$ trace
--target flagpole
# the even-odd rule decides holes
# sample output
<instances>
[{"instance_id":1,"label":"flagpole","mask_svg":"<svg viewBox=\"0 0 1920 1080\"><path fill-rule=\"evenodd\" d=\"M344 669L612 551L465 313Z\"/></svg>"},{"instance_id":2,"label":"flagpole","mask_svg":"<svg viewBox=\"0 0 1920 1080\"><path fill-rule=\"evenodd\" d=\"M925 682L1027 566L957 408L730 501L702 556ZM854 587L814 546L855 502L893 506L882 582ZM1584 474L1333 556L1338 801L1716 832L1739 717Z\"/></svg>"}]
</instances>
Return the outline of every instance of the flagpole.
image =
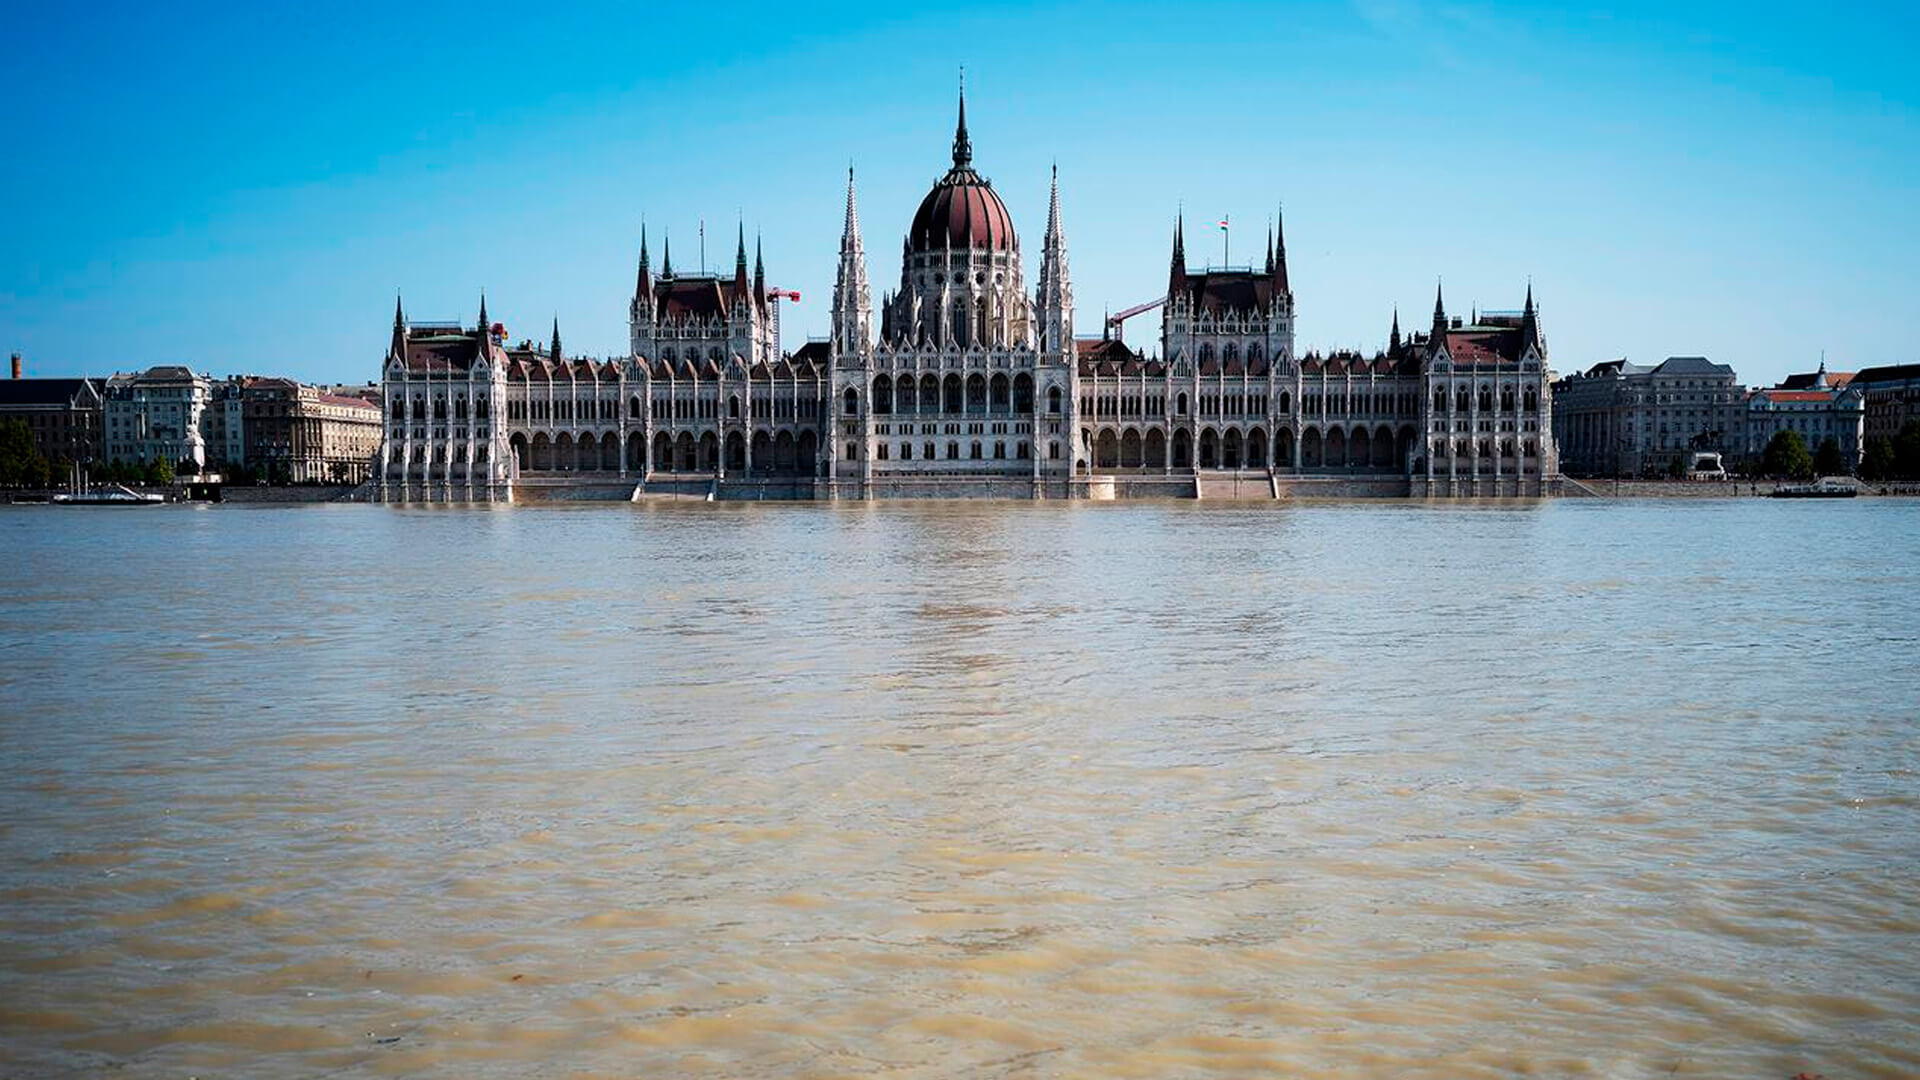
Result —
<instances>
[{"instance_id":1,"label":"flagpole","mask_svg":"<svg viewBox=\"0 0 1920 1080\"><path fill-rule=\"evenodd\" d=\"M702 217L699 222L699 240L701 264L701 272L704 276L706 272L706 267L704 245L704 220Z\"/></svg>"},{"instance_id":2,"label":"flagpole","mask_svg":"<svg viewBox=\"0 0 1920 1080\"><path fill-rule=\"evenodd\" d=\"M1222 218L1223 248L1223 270L1230 264L1229 244L1230 240L1230 215Z\"/></svg>"}]
</instances>

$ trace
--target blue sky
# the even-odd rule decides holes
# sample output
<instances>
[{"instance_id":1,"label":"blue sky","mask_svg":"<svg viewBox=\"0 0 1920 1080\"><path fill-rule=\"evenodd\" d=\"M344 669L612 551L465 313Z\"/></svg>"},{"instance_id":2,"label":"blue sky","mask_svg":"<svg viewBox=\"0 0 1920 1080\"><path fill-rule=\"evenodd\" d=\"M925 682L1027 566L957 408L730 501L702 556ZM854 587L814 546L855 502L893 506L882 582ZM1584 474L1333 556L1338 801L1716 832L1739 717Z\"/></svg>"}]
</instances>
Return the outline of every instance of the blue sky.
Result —
<instances>
[{"instance_id":1,"label":"blue sky","mask_svg":"<svg viewBox=\"0 0 1920 1080\"><path fill-rule=\"evenodd\" d=\"M764 236L770 278L804 294L785 314L787 346L825 330L848 161L855 163L875 292L897 280L899 239L920 197L947 165L957 67L966 65L976 165L996 183L1037 261L1049 164L1058 161L1081 333L1097 333L1101 312L1159 295L1175 207L1186 206L1192 261L1220 259L1214 220L1233 218L1233 262L1256 259L1272 209L1283 201L1302 347L1380 346L1396 304L1407 326L1424 326L1440 277L1451 309L1516 307L1532 277L1556 368L1565 372L1609 358L1707 354L1759 385L1827 359L1835 369L1920 360L1920 80L1908 55L1920 23L1913 4L1541 7L1364 0L1348 4L786 5L226 5L22 6L10 16L0 257L0 334L34 374L102 373L164 362L346 382L376 378L397 288L415 318L474 318L480 290L514 335L543 338L557 313L570 352L623 352L638 230L672 236L676 267L697 263L696 227L707 221L709 264L729 266L736 218ZM1129 342L1151 343L1158 328L1145 318L1128 325Z\"/></svg>"}]
</instances>

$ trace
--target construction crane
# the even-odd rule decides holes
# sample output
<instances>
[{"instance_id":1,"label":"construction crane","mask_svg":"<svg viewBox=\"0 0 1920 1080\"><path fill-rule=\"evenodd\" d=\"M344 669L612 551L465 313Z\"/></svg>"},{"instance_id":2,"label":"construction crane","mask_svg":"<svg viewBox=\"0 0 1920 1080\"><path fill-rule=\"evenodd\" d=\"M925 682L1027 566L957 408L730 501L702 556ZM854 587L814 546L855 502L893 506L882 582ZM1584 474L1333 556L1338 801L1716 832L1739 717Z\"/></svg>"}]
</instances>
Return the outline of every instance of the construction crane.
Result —
<instances>
[{"instance_id":1,"label":"construction crane","mask_svg":"<svg viewBox=\"0 0 1920 1080\"><path fill-rule=\"evenodd\" d=\"M1105 322L1105 336L1113 340L1123 342L1122 331L1125 320L1163 306L1168 298L1164 296L1147 302L1141 303L1107 316Z\"/></svg>"},{"instance_id":2,"label":"construction crane","mask_svg":"<svg viewBox=\"0 0 1920 1080\"><path fill-rule=\"evenodd\" d=\"M773 356L781 356L779 318L779 301L783 299L798 303L802 295L797 291L774 287L767 289L764 295L769 313L770 328L772 332L773 348Z\"/></svg>"}]
</instances>

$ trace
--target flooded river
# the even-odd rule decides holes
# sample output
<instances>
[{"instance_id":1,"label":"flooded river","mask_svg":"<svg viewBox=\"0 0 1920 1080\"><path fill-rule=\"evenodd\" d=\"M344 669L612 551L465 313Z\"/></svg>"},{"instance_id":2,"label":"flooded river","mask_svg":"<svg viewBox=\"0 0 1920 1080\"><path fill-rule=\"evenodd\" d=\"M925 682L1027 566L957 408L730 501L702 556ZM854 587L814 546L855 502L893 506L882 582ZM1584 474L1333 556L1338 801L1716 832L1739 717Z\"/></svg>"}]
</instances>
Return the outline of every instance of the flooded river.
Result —
<instances>
[{"instance_id":1,"label":"flooded river","mask_svg":"<svg viewBox=\"0 0 1920 1080\"><path fill-rule=\"evenodd\" d=\"M355 506L0 510L0 1077L1509 1077L1913 1077L1920 1056L1920 501L1571 501L1507 506L1090 504L681 505L474 509Z\"/></svg>"}]
</instances>

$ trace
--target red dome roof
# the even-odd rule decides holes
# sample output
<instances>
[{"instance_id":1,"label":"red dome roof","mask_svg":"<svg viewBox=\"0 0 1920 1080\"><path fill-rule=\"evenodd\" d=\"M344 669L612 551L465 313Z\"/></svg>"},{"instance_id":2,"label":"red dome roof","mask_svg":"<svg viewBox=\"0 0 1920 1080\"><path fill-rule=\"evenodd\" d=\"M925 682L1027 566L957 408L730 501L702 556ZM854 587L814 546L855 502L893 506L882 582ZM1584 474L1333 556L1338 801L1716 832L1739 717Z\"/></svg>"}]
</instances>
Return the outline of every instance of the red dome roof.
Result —
<instances>
[{"instance_id":1,"label":"red dome roof","mask_svg":"<svg viewBox=\"0 0 1920 1080\"><path fill-rule=\"evenodd\" d=\"M1014 230L1006 207L987 181L968 169L956 169L937 183L924 199L914 217L908 236L910 249L915 253L951 249L984 249L996 251L1012 251Z\"/></svg>"},{"instance_id":2,"label":"red dome roof","mask_svg":"<svg viewBox=\"0 0 1920 1080\"><path fill-rule=\"evenodd\" d=\"M1008 210L989 182L971 168L971 145L966 126L964 100L962 96L953 148L953 167L923 199L908 231L908 245L911 252L927 252L954 249L1014 250L1015 234Z\"/></svg>"}]
</instances>

